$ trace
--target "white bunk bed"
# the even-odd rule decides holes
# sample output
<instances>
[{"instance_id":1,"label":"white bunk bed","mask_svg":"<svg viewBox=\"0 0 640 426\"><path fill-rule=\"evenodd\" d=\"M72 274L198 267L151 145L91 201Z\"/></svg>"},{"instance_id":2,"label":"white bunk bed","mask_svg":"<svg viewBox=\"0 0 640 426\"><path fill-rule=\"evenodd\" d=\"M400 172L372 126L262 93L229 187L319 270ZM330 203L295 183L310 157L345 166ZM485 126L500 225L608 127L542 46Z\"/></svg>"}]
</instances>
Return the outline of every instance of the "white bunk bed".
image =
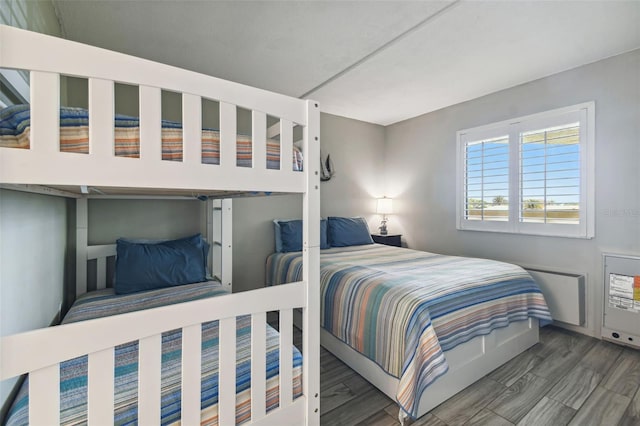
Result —
<instances>
[{"instance_id":1,"label":"white bunk bed","mask_svg":"<svg viewBox=\"0 0 640 426\"><path fill-rule=\"evenodd\" d=\"M0 25L0 68L30 71L31 136L29 149L0 148L0 184L9 187L77 198L77 295L86 292L86 260L98 260L98 287L105 287L105 258L114 254L113 246L87 246L87 195L91 187L113 195L202 195L222 198L240 192L278 192L303 194L304 276L298 283L221 296L41 329L3 337L0 348L0 380L29 373L29 423L34 424L58 424L60 420L60 363L88 354L87 419L90 425L114 423L114 347L128 342L139 341L138 416L139 424L160 424L161 335L170 330L182 329L181 392L180 419L183 425L200 423L201 324L219 320L219 366L218 425L235 425L236 393L236 317L251 315L251 424L319 425L319 228L310 224L319 223L319 106L315 102L296 99L115 52ZM302 395L294 400L290 386L279 386L279 407L267 412L265 405L265 327L267 312L280 312L280 347L292 347L292 310L302 308L304 328L303 332ZM59 152L59 84L61 74L89 79L89 154ZM140 138L140 159L122 158L114 155L114 82L139 86ZM177 162L161 160L161 89L182 93L183 160ZM203 98L220 102L220 165L201 163L201 107ZM252 167L236 167L236 106L252 110ZM266 169L267 115L279 118L281 169ZM294 172L284 155L292 152L294 124L303 127L304 172ZM292 359L288 350L279 357L280 384L291 383ZM230 285L229 277L221 275L222 285Z\"/></svg>"}]
</instances>

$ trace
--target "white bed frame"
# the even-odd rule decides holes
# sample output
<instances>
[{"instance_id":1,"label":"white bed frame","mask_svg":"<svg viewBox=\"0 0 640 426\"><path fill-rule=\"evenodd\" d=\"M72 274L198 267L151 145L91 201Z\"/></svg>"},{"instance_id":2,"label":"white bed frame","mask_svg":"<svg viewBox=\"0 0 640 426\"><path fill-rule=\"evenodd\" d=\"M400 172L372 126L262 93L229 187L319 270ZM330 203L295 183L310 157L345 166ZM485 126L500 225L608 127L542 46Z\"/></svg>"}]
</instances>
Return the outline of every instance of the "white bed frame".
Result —
<instances>
[{"instance_id":1,"label":"white bed frame","mask_svg":"<svg viewBox=\"0 0 640 426\"><path fill-rule=\"evenodd\" d=\"M418 417L422 416L443 402L524 351L538 342L539 338L538 320L533 317L528 320L511 323L508 327L493 330L490 334L477 337L446 352L445 356L449 366L449 370L428 387L422 394L418 407ZM383 371L381 367L340 340L324 329L321 329L321 345L395 401L399 383L398 379ZM400 409L399 418L401 425L405 423L408 415Z\"/></svg>"},{"instance_id":2,"label":"white bed frame","mask_svg":"<svg viewBox=\"0 0 640 426\"><path fill-rule=\"evenodd\" d=\"M0 25L0 67L30 71L31 149L0 148L0 184L19 185L26 189L77 197L90 187L107 188L114 194L210 194L222 191L262 191L303 193L304 276L301 282L54 327L2 337L0 351L0 381L29 372L29 415L31 424L59 424L59 363L88 353L88 420L91 425L113 423L114 346L139 340L139 424L159 424L160 414L160 376L161 332L182 328L182 424L200 423L200 327L203 322L220 320L219 425L235 424L235 316L252 314L251 424L319 425L319 227L320 214L319 181L319 105L312 101L304 101L134 57L10 27ZM280 408L265 413L265 342L266 312L280 311L280 346L292 345L292 317L294 308L303 308L303 395L293 401L291 386L280 385ZM89 91L90 130L89 155L59 152L59 83L61 74L88 78ZM114 157L114 81L139 86L140 118L140 159ZM161 89L182 93L184 161L180 162L162 161L160 139ZM220 101L221 165L201 164L201 99ZM236 106L252 110L253 168L235 167ZM266 170L266 116L280 117L281 170ZM294 123L303 127L304 172L293 172L290 166ZM280 360L281 383L291 383L291 353L283 350ZM112 250L86 247L90 256L102 258ZM86 272L82 247L78 252L78 273ZM86 200L78 202L79 217L85 217ZM79 224L79 235L86 231L86 223ZM77 291L84 292L80 278ZM86 243L86 234L77 239Z\"/></svg>"}]
</instances>

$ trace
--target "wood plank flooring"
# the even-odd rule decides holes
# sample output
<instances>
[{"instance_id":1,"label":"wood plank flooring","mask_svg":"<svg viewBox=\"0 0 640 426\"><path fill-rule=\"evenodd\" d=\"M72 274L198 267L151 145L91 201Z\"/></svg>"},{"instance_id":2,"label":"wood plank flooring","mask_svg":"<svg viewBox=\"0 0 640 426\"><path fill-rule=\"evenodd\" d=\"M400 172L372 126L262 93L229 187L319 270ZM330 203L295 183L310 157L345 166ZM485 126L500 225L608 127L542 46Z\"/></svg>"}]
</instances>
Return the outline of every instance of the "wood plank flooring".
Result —
<instances>
[{"instance_id":1,"label":"wood plank flooring","mask_svg":"<svg viewBox=\"0 0 640 426\"><path fill-rule=\"evenodd\" d=\"M631 426L640 424L640 351L615 345L556 327L550 326L541 329L539 343L445 402L411 424L415 426L500 425L581 425ZM398 409L395 403L322 347L321 352L321 425L398 426Z\"/></svg>"}]
</instances>

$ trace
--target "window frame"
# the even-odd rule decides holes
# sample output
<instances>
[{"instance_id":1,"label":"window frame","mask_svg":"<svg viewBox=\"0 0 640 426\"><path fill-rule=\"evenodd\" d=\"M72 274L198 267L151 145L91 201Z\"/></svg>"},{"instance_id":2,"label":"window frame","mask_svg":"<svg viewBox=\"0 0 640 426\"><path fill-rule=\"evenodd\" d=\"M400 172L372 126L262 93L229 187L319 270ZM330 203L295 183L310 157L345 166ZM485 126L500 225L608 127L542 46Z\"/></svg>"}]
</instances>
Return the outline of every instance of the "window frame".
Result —
<instances>
[{"instance_id":1,"label":"window frame","mask_svg":"<svg viewBox=\"0 0 640 426\"><path fill-rule=\"evenodd\" d=\"M595 102L591 101L579 104L461 130L456 133L457 156L456 161L456 229L465 230L551 236L589 239L595 236L595 117ZM521 206L520 193L521 186L520 175L520 135L525 132L539 130L573 122L579 122L579 153L580 169L579 224L540 223L520 222L520 210ZM497 137L508 135L509 145L509 185L508 200L509 212L507 221L494 221L470 220L465 218L465 206L466 202L465 181L466 164L465 153L468 143Z\"/></svg>"}]
</instances>

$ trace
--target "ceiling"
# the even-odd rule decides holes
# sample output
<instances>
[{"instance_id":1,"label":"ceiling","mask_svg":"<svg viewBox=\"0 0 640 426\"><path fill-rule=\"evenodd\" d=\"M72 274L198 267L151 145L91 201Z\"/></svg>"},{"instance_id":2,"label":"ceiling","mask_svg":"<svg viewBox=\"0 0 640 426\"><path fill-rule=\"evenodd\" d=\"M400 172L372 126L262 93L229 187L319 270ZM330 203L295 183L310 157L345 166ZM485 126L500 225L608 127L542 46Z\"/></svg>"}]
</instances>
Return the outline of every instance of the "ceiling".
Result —
<instances>
[{"instance_id":1,"label":"ceiling","mask_svg":"<svg viewBox=\"0 0 640 426\"><path fill-rule=\"evenodd\" d=\"M277 1L179 1L53 0L67 38L297 97L309 98L319 101L324 112L384 125L393 123L621 53L640 48L640 1Z\"/></svg>"}]
</instances>

